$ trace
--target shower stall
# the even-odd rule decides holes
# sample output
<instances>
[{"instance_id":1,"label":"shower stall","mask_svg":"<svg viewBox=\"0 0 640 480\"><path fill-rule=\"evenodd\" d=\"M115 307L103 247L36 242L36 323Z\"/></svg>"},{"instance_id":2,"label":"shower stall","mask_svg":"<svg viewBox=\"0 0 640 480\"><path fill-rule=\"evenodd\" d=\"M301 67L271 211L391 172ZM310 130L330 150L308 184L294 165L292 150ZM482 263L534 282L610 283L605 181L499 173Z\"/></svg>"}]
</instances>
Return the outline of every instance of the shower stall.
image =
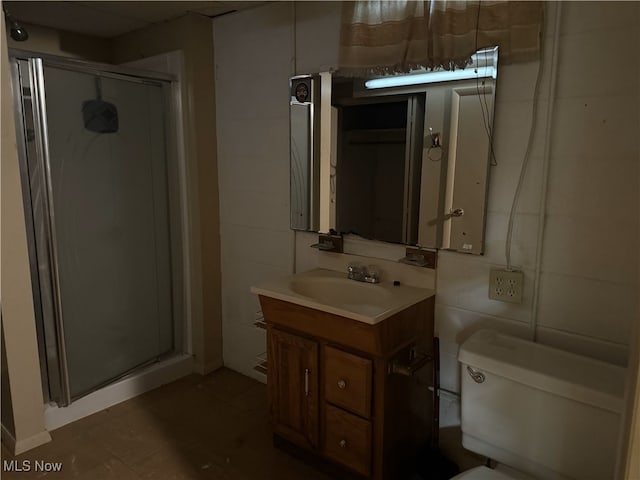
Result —
<instances>
[{"instance_id":1,"label":"shower stall","mask_svg":"<svg viewBox=\"0 0 640 480\"><path fill-rule=\"evenodd\" d=\"M15 108L33 292L45 402L63 407L149 366L185 353L184 224L180 165L177 156L175 78L164 74L141 73L127 68L81 62L14 51L11 55Z\"/></svg>"}]
</instances>

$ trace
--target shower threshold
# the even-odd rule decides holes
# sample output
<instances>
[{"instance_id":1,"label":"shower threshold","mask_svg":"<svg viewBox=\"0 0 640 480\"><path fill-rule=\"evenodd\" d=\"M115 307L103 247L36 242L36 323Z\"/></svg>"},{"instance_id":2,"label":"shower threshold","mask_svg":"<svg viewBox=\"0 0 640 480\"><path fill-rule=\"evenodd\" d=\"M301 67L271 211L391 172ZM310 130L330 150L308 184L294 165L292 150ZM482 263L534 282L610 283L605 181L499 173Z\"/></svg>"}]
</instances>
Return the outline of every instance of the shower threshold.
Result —
<instances>
[{"instance_id":1,"label":"shower threshold","mask_svg":"<svg viewBox=\"0 0 640 480\"><path fill-rule=\"evenodd\" d=\"M78 399L66 407L59 407L54 404L46 404L44 413L45 425L46 430L53 430L119 403L142 394L148 391L181 378L193 372L193 359L191 355L185 354L179 354L150 365L120 379L92 393Z\"/></svg>"}]
</instances>

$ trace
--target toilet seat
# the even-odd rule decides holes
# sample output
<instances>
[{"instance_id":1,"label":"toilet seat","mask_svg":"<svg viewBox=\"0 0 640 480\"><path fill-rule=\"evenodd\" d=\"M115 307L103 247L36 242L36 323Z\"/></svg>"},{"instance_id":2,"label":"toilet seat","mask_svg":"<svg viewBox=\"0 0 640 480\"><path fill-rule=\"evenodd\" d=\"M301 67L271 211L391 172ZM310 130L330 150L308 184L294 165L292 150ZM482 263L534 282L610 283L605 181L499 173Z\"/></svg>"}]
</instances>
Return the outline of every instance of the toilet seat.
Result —
<instances>
[{"instance_id":1,"label":"toilet seat","mask_svg":"<svg viewBox=\"0 0 640 480\"><path fill-rule=\"evenodd\" d=\"M515 478L501 471L495 470L484 466L480 466L463 472L456 476L450 480L512 480Z\"/></svg>"}]
</instances>

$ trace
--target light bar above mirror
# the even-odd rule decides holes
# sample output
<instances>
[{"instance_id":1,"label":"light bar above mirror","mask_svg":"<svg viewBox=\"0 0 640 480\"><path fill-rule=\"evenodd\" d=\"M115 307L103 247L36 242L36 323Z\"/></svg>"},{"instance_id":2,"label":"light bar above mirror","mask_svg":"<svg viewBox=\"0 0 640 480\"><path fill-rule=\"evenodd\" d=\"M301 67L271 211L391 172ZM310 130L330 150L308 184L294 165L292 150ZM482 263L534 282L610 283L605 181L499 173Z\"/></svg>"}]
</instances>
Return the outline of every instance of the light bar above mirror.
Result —
<instances>
[{"instance_id":1,"label":"light bar above mirror","mask_svg":"<svg viewBox=\"0 0 640 480\"><path fill-rule=\"evenodd\" d=\"M496 78L497 72L497 65L495 61L496 55L495 48L481 50L471 56L471 63L463 69L451 70L438 69L432 70L423 69L415 70L405 75L393 75L369 79L364 82L365 89L374 89L398 87L443 82L480 78Z\"/></svg>"},{"instance_id":2,"label":"light bar above mirror","mask_svg":"<svg viewBox=\"0 0 640 480\"><path fill-rule=\"evenodd\" d=\"M365 87L368 89L375 89L415 85L444 82L477 78L495 77L495 69L492 67L487 67L479 71L470 69L466 69L451 71L437 71L421 73L413 73L406 75L394 76L372 79L365 81Z\"/></svg>"}]
</instances>

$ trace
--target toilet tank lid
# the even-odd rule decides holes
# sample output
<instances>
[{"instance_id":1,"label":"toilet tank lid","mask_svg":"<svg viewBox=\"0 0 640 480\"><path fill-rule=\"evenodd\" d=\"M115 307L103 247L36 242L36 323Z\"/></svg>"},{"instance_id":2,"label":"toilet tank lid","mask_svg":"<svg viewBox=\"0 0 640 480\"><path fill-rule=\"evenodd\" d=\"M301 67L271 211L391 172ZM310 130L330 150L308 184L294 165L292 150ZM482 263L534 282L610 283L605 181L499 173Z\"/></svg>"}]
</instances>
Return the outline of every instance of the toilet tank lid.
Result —
<instances>
[{"instance_id":1,"label":"toilet tank lid","mask_svg":"<svg viewBox=\"0 0 640 480\"><path fill-rule=\"evenodd\" d=\"M463 364L501 376L520 383L614 412L621 413L624 405L623 401L626 375L626 369L622 367L522 339L502 334L492 330L480 330L467 339L460 347L458 359Z\"/></svg>"}]
</instances>

